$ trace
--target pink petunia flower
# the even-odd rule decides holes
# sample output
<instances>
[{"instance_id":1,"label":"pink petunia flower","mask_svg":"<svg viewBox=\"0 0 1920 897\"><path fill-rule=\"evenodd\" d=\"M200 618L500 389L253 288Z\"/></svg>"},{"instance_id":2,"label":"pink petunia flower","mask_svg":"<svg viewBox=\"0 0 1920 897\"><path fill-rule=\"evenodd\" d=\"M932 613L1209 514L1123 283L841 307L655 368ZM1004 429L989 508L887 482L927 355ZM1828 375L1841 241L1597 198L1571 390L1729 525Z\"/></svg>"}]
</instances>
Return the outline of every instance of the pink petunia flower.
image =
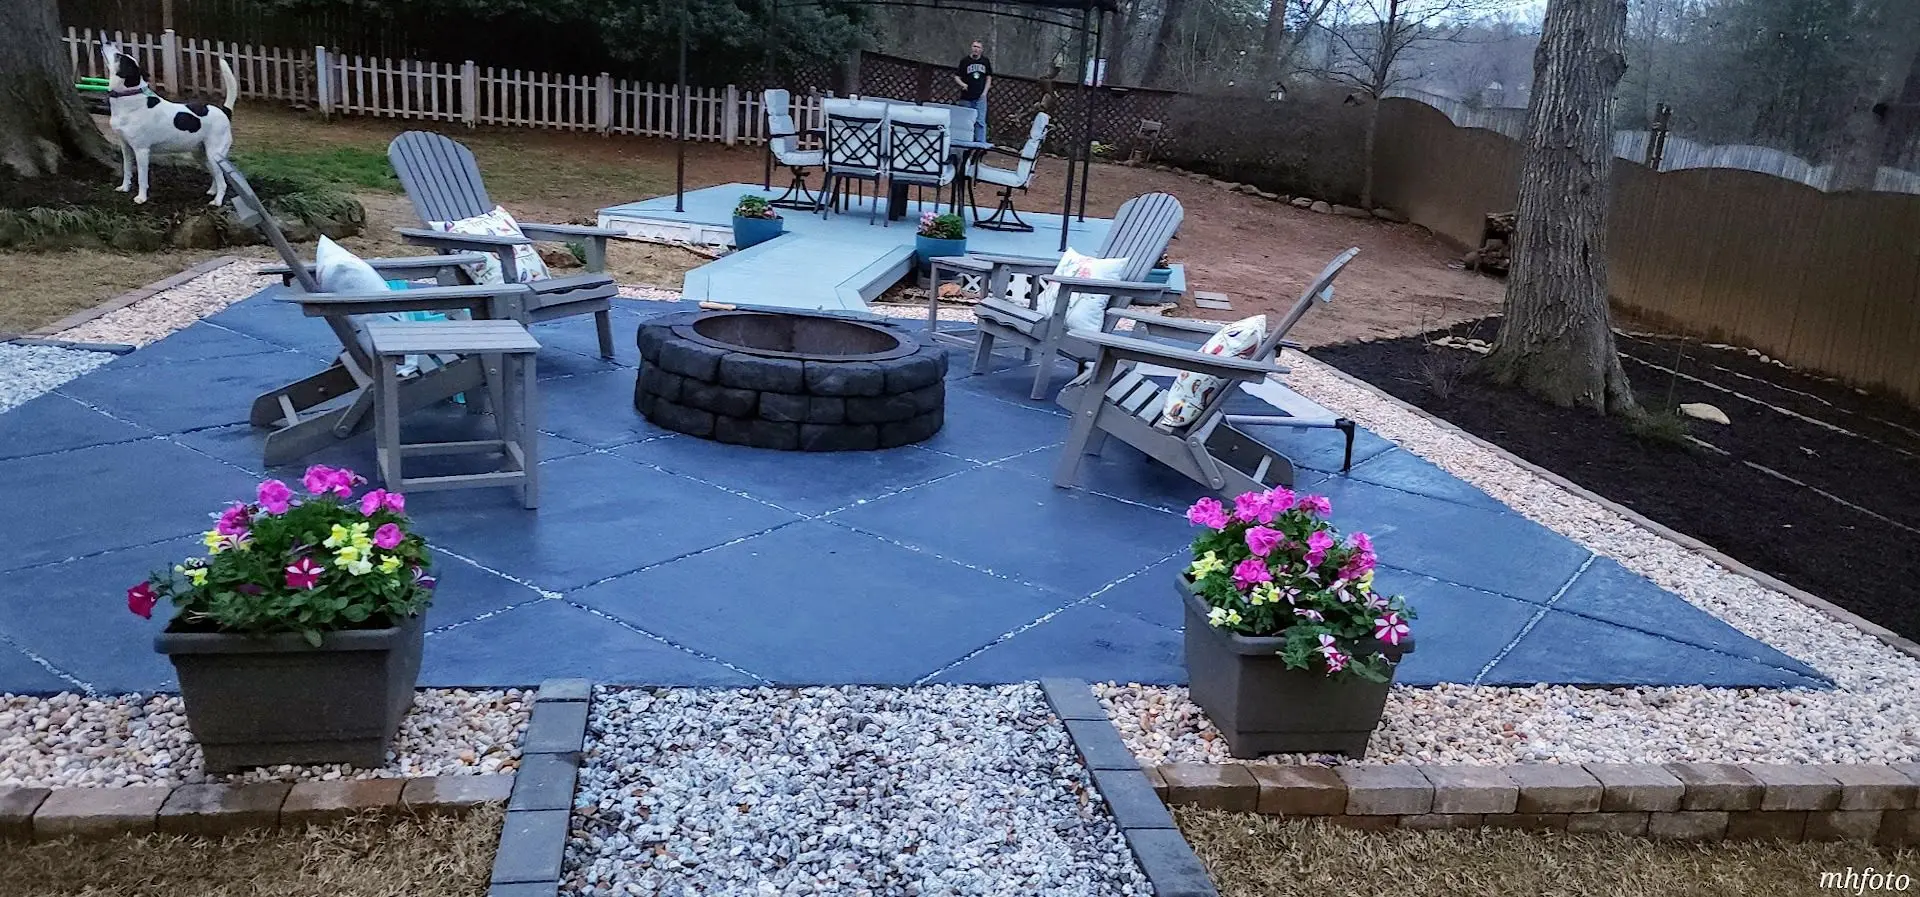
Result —
<instances>
[{"instance_id":1,"label":"pink petunia flower","mask_svg":"<svg viewBox=\"0 0 1920 897\"><path fill-rule=\"evenodd\" d=\"M404 534L396 524L387 523L375 530L373 537L374 544L383 549L391 550L402 542L404 538Z\"/></svg>"},{"instance_id":2,"label":"pink petunia flower","mask_svg":"<svg viewBox=\"0 0 1920 897\"><path fill-rule=\"evenodd\" d=\"M257 490L260 506L270 514L277 515L286 513L290 506L293 493L285 483L277 479L270 479L261 483Z\"/></svg>"},{"instance_id":3,"label":"pink petunia flower","mask_svg":"<svg viewBox=\"0 0 1920 897\"><path fill-rule=\"evenodd\" d=\"M1348 663L1350 658L1339 650L1333 650L1324 653L1329 674L1343 670Z\"/></svg>"},{"instance_id":4,"label":"pink petunia flower","mask_svg":"<svg viewBox=\"0 0 1920 897\"><path fill-rule=\"evenodd\" d=\"M1374 621L1376 639L1383 641L1391 645L1399 645L1410 633L1410 627L1395 612L1389 612Z\"/></svg>"},{"instance_id":5,"label":"pink petunia flower","mask_svg":"<svg viewBox=\"0 0 1920 897\"><path fill-rule=\"evenodd\" d=\"M359 508L362 516L371 517L384 507L385 490L376 488L365 493L362 497Z\"/></svg>"},{"instance_id":6,"label":"pink petunia flower","mask_svg":"<svg viewBox=\"0 0 1920 897\"><path fill-rule=\"evenodd\" d=\"M1370 595L1367 603L1370 608L1377 609L1384 609L1392 605L1389 599L1377 593Z\"/></svg>"},{"instance_id":7,"label":"pink petunia flower","mask_svg":"<svg viewBox=\"0 0 1920 897\"><path fill-rule=\"evenodd\" d=\"M1249 550L1255 555L1262 557L1266 557L1279 545L1284 541L1284 536L1280 531L1264 526L1256 526L1247 530L1245 537Z\"/></svg>"},{"instance_id":8,"label":"pink petunia flower","mask_svg":"<svg viewBox=\"0 0 1920 897\"><path fill-rule=\"evenodd\" d=\"M303 557L285 569L287 587L297 589L312 589L325 569L310 558Z\"/></svg>"},{"instance_id":9,"label":"pink petunia flower","mask_svg":"<svg viewBox=\"0 0 1920 897\"><path fill-rule=\"evenodd\" d=\"M248 532L253 510L250 506L240 503L235 503L221 513L215 530L223 536L238 537Z\"/></svg>"},{"instance_id":10,"label":"pink petunia flower","mask_svg":"<svg viewBox=\"0 0 1920 897\"><path fill-rule=\"evenodd\" d=\"M1195 502L1187 512L1187 519L1193 524L1208 527L1215 530L1224 530L1228 522L1227 513L1219 501L1211 497L1203 497Z\"/></svg>"},{"instance_id":11,"label":"pink petunia flower","mask_svg":"<svg viewBox=\"0 0 1920 897\"><path fill-rule=\"evenodd\" d=\"M1301 608L1295 607L1294 614L1299 617L1317 622L1324 622L1324 615L1318 611L1310 608ZM1322 636L1323 639L1330 638L1329 636Z\"/></svg>"},{"instance_id":12,"label":"pink petunia flower","mask_svg":"<svg viewBox=\"0 0 1920 897\"><path fill-rule=\"evenodd\" d=\"M1243 522L1256 523L1270 523L1285 506L1277 508L1273 505L1271 493L1265 492L1248 492L1236 497L1234 515Z\"/></svg>"},{"instance_id":13,"label":"pink petunia flower","mask_svg":"<svg viewBox=\"0 0 1920 897\"><path fill-rule=\"evenodd\" d=\"M1309 535L1307 542L1308 550L1305 555L1304 560L1309 567L1317 567L1324 562L1326 554L1334 545L1334 539L1324 531L1315 531Z\"/></svg>"},{"instance_id":14,"label":"pink petunia flower","mask_svg":"<svg viewBox=\"0 0 1920 897\"><path fill-rule=\"evenodd\" d=\"M395 513L404 513L406 501L404 494L395 492L386 492L384 496L384 502L387 508Z\"/></svg>"},{"instance_id":15,"label":"pink petunia flower","mask_svg":"<svg viewBox=\"0 0 1920 897\"><path fill-rule=\"evenodd\" d=\"M1300 495L1296 500L1293 506L1295 510L1304 510L1322 517L1330 515L1331 511L1330 501L1325 496L1311 495Z\"/></svg>"},{"instance_id":16,"label":"pink petunia flower","mask_svg":"<svg viewBox=\"0 0 1920 897\"><path fill-rule=\"evenodd\" d=\"M1272 581L1272 575L1265 562L1257 558L1247 558L1238 563L1233 570L1233 577L1237 590L1244 592L1250 590L1254 585Z\"/></svg>"},{"instance_id":17,"label":"pink petunia flower","mask_svg":"<svg viewBox=\"0 0 1920 897\"><path fill-rule=\"evenodd\" d=\"M143 582L127 590L127 600L129 611L146 619L151 619L153 609L159 600L157 596L149 583Z\"/></svg>"}]
</instances>

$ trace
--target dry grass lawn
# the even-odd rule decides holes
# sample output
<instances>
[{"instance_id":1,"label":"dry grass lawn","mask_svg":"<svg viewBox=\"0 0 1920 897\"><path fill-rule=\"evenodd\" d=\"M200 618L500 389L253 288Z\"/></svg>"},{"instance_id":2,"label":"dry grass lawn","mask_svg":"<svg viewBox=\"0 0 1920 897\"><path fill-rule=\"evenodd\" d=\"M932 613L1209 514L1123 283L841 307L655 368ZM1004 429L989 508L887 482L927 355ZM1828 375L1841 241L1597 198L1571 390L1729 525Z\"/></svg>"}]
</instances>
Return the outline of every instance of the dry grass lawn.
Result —
<instances>
[{"instance_id":1,"label":"dry grass lawn","mask_svg":"<svg viewBox=\"0 0 1920 897\"><path fill-rule=\"evenodd\" d=\"M125 837L96 842L0 843L0 897L479 897L484 896L503 816L497 808L463 814L398 819L369 817L298 831L258 832L220 840L170 836Z\"/></svg>"},{"instance_id":2,"label":"dry grass lawn","mask_svg":"<svg viewBox=\"0 0 1920 897\"><path fill-rule=\"evenodd\" d=\"M1911 875L1920 889L1920 856L1909 850L1895 852L1848 844L1685 844L1619 836L1572 835L1495 830L1363 832L1315 822L1227 812L1181 809L1175 815L1224 897L1352 897L1479 894L1483 897L1731 897L1735 895L1778 897L1837 893L1820 887L1820 872L1867 868Z\"/></svg>"}]
</instances>

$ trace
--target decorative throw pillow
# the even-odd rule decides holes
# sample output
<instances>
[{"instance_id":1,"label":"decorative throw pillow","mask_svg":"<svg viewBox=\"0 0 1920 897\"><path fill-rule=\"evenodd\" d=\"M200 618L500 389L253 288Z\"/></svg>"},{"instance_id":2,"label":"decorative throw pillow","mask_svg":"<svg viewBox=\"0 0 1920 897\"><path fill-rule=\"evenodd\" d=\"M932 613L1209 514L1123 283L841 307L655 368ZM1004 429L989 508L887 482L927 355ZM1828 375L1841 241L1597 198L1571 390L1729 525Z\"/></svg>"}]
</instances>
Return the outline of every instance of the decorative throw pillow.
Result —
<instances>
[{"instance_id":1,"label":"decorative throw pillow","mask_svg":"<svg viewBox=\"0 0 1920 897\"><path fill-rule=\"evenodd\" d=\"M1196 421L1207 403L1227 381L1216 375L1181 372L1168 392L1157 426L1170 429L1188 426ZM1266 319L1264 315L1257 315L1233 323L1215 332L1198 350L1205 354L1233 356L1250 360L1266 336Z\"/></svg>"},{"instance_id":2,"label":"decorative throw pillow","mask_svg":"<svg viewBox=\"0 0 1920 897\"><path fill-rule=\"evenodd\" d=\"M519 237L524 236L516 220L503 207L497 206L490 212L452 222L428 222L430 228L444 233ZM528 283L551 278L550 272L533 243L515 245L514 255L518 283ZM476 283L494 284L503 283L502 266L497 256L490 252L485 262L465 266Z\"/></svg>"},{"instance_id":3,"label":"decorative throw pillow","mask_svg":"<svg viewBox=\"0 0 1920 897\"><path fill-rule=\"evenodd\" d=\"M325 236L320 236L315 255L315 274L322 291L332 293L375 293L391 290L389 283L366 262Z\"/></svg>"},{"instance_id":4,"label":"decorative throw pillow","mask_svg":"<svg viewBox=\"0 0 1920 897\"><path fill-rule=\"evenodd\" d=\"M1102 259L1085 256L1069 247L1057 263L1054 275L1111 280L1116 280L1122 275L1129 260L1125 258ZM1066 319L1069 329L1100 331L1103 327L1105 314L1111 299L1107 294L1072 293L1069 298ZM1039 314L1051 316L1054 312L1059 288L1057 284L1049 283L1036 298L1034 307Z\"/></svg>"}]
</instances>

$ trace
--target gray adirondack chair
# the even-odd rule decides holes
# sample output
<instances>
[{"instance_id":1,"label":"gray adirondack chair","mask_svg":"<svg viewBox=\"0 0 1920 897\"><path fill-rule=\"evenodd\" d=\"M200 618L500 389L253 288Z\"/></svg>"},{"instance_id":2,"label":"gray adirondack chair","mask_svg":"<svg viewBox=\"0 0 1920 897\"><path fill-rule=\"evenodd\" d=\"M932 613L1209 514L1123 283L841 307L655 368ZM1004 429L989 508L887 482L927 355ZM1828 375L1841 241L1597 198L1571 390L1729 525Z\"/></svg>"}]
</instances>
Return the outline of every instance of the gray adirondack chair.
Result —
<instances>
[{"instance_id":1,"label":"gray adirondack chair","mask_svg":"<svg viewBox=\"0 0 1920 897\"><path fill-rule=\"evenodd\" d=\"M612 276L605 273L607 239L623 236L622 232L587 226L520 222L523 238L445 233L424 228L399 228L399 232L407 242L446 251L485 252L499 257L506 282L516 280L515 247L535 241L581 241L586 245L586 273L532 282L532 297L526 314L531 324L582 314L594 314L601 356L611 359L614 354L609 300L619 293ZM496 205L488 196L472 153L459 143L436 133L413 131L399 134L389 145L389 159L423 223L455 221L491 212Z\"/></svg>"},{"instance_id":2,"label":"gray adirondack chair","mask_svg":"<svg viewBox=\"0 0 1920 897\"><path fill-rule=\"evenodd\" d=\"M1072 292L1111 295L1110 310L1123 310L1136 300L1150 300L1166 293L1167 285L1146 280L1182 223L1184 210L1177 198L1165 193L1150 193L1128 200L1118 211L1103 243L1093 255L1099 258L1127 258L1127 265L1117 281L1053 275L1057 260L976 254L956 259L937 259L943 268L968 271L984 277L985 297L975 310L978 330L973 368L974 374L987 371L995 343L1001 339L1020 347L1030 359L1037 351L1039 362L1030 398L1044 399L1053 375L1053 357L1060 354L1080 362L1093 356L1091 347L1067 334L1066 316ZM1059 285L1058 297L1050 316L1036 312L1032 299L1050 284ZM1015 274L1028 275L1031 295L1023 302L1010 296L1010 281Z\"/></svg>"},{"instance_id":3,"label":"gray adirondack chair","mask_svg":"<svg viewBox=\"0 0 1920 897\"><path fill-rule=\"evenodd\" d=\"M286 264L264 269L299 291L280 298L298 304L307 317L321 317L340 341L341 351L331 365L319 372L256 397L248 415L253 426L269 428L263 459L268 467L286 463L374 427L374 364L364 332L368 316L417 311L439 312L468 311L476 318L523 320L529 289L522 284L464 285L462 265L484 261L485 256L471 253L366 260L383 277L400 280L435 278L441 286L379 293L353 294L322 292L313 266L295 252L239 169L227 160L218 164L231 189L231 200L241 222L261 230ZM487 383L480 357L461 357L407 379L398 386L398 412L404 414L480 388Z\"/></svg>"},{"instance_id":4,"label":"gray adirondack chair","mask_svg":"<svg viewBox=\"0 0 1920 897\"><path fill-rule=\"evenodd\" d=\"M1346 439L1346 467L1350 465L1355 429L1352 421L1336 416L1268 377L1289 370L1275 361L1281 348L1300 348L1284 337L1316 302L1331 302L1334 280L1360 250L1345 250L1324 268L1248 359L1201 353L1197 347L1224 324L1170 319L1123 310L1108 313L1110 322L1130 319L1145 337L1077 331L1073 334L1096 347L1093 371L1086 384L1064 389L1057 402L1073 413L1073 423L1052 482L1059 487L1073 486L1085 454L1098 454L1107 438L1116 438L1224 497L1293 484L1294 468L1290 459L1243 431L1245 426L1276 426L1336 429ZM1157 424L1166 400L1166 387L1158 380L1182 371L1214 375L1226 379L1192 423L1182 428L1163 428ZM1244 383L1260 384L1260 397L1284 411L1285 415L1247 415L1226 413L1226 404ZM1193 349L1168 342L1192 343Z\"/></svg>"}]
</instances>

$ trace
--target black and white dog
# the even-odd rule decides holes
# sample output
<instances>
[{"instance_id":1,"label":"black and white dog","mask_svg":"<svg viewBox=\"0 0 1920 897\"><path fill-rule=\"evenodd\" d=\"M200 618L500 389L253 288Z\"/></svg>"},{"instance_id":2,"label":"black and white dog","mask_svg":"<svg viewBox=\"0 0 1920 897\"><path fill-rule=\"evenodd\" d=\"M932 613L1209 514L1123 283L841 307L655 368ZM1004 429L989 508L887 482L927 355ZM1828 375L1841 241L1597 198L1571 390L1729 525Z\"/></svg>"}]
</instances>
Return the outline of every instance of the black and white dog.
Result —
<instances>
[{"instance_id":1,"label":"black and white dog","mask_svg":"<svg viewBox=\"0 0 1920 897\"><path fill-rule=\"evenodd\" d=\"M133 202L144 203L148 200L150 154L155 153L185 153L202 150L213 179L208 191L214 206L223 204L227 187L217 164L226 158L232 146L232 109L238 95L237 78L225 59L219 61L225 89L225 103L214 107L202 102L175 103L162 98L153 92L138 61L115 44L102 40L101 52L107 68L114 73L109 94L110 124L120 139L123 163L123 177L118 192L128 192L137 169L139 188Z\"/></svg>"}]
</instances>

